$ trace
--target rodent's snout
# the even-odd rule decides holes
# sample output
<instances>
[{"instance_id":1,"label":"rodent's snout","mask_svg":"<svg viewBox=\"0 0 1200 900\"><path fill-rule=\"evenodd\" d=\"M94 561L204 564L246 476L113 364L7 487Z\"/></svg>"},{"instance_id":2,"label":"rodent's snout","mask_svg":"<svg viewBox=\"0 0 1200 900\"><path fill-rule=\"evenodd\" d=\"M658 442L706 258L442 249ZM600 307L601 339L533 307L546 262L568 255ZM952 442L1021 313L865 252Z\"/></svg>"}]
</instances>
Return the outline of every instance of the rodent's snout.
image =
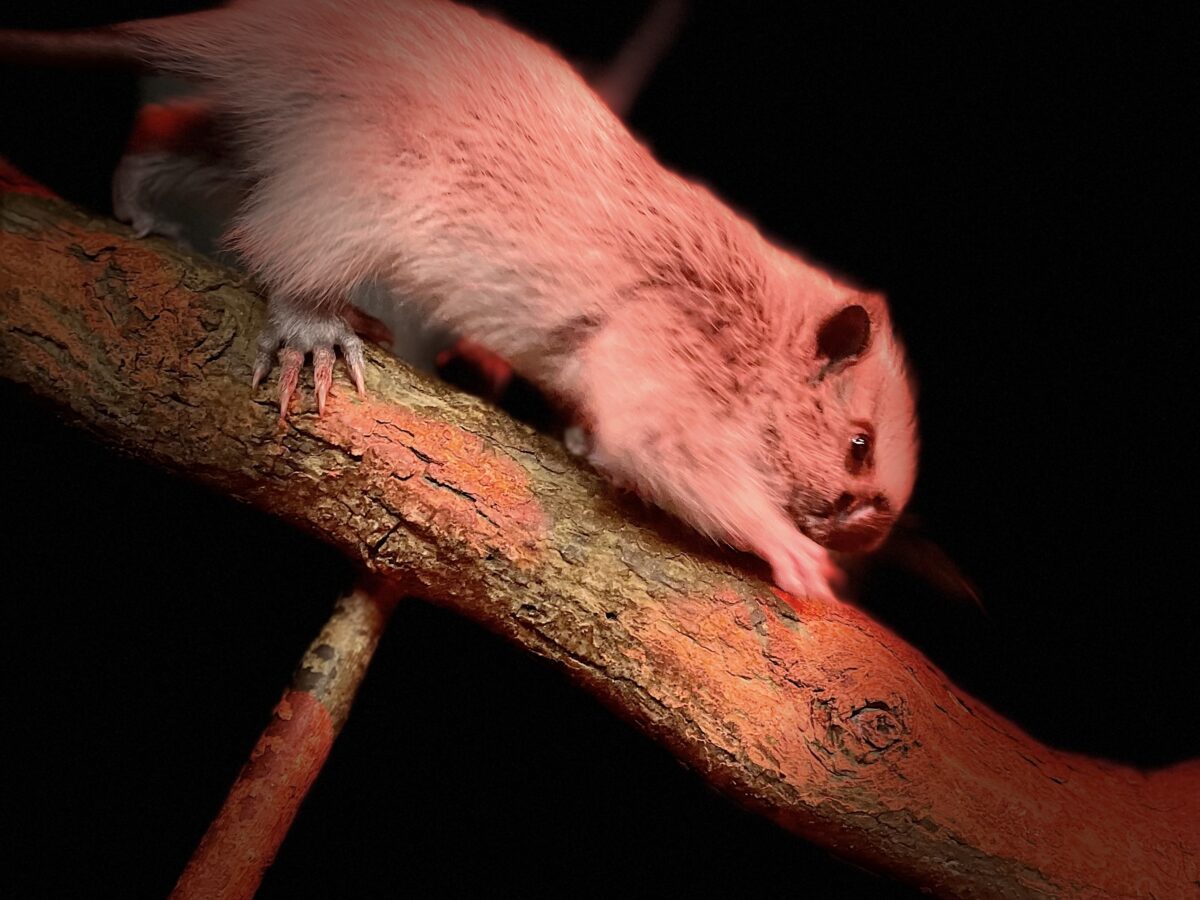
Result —
<instances>
[{"instance_id":1,"label":"rodent's snout","mask_svg":"<svg viewBox=\"0 0 1200 900\"><path fill-rule=\"evenodd\" d=\"M835 514L830 519L830 530L823 544L830 549L841 552L864 552L873 549L883 542L895 521L895 516L891 511L886 498L879 496L864 498L845 493L834 503Z\"/></svg>"},{"instance_id":2,"label":"rodent's snout","mask_svg":"<svg viewBox=\"0 0 1200 900\"><path fill-rule=\"evenodd\" d=\"M797 516L797 523L808 536L829 549L840 552L858 553L873 550L884 541L897 519L886 498L881 495L865 496L843 493L832 503L825 502L820 513Z\"/></svg>"}]
</instances>

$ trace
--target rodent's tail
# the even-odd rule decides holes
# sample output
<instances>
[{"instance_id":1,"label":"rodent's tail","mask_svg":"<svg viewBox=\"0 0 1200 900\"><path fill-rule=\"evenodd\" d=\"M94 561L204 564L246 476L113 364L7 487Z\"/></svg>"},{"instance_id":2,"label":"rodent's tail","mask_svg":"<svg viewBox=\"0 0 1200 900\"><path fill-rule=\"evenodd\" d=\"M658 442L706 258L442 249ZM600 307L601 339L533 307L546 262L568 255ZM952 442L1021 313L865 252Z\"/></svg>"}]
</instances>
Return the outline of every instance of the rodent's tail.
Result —
<instances>
[{"instance_id":1,"label":"rodent's tail","mask_svg":"<svg viewBox=\"0 0 1200 900\"><path fill-rule=\"evenodd\" d=\"M116 26L57 32L47 31L0 30L0 62L31 65L82 66L87 67L144 68L136 37Z\"/></svg>"},{"instance_id":2,"label":"rodent's tail","mask_svg":"<svg viewBox=\"0 0 1200 900\"><path fill-rule=\"evenodd\" d=\"M225 10L219 9L129 22L80 30L46 31L0 29L0 63L35 65L94 67L146 70L168 67L176 59L189 57L188 44L202 43L225 16Z\"/></svg>"}]
</instances>

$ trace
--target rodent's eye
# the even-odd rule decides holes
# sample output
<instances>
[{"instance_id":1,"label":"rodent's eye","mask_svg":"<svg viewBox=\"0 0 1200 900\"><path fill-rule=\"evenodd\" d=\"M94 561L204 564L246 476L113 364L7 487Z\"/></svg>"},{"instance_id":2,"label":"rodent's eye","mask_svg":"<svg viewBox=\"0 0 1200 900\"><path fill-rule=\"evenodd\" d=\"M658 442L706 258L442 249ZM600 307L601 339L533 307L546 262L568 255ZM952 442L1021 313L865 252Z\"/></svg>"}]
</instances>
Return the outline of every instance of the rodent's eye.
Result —
<instances>
[{"instance_id":1,"label":"rodent's eye","mask_svg":"<svg viewBox=\"0 0 1200 900\"><path fill-rule=\"evenodd\" d=\"M850 439L847 461L847 469L853 473L857 473L863 468L871 464L873 444L872 436L867 432L859 432Z\"/></svg>"}]
</instances>

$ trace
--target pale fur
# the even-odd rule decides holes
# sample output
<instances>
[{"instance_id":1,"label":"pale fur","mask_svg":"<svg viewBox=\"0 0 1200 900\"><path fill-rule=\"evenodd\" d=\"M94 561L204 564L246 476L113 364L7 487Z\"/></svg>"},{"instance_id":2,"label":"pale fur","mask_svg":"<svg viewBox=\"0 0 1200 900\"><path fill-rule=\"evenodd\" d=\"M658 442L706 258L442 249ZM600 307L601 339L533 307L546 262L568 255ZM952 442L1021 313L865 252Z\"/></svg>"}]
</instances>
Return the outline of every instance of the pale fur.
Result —
<instances>
[{"instance_id":1,"label":"pale fur","mask_svg":"<svg viewBox=\"0 0 1200 900\"><path fill-rule=\"evenodd\" d=\"M251 190L228 240L271 291L276 319L295 309L298 331L322 317L334 318L355 290L376 283L497 353L575 410L590 434L590 459L599 469L713 537L758 553L771 563L779 585L794 592L825 593L823 551L798 527L823 540L833 501L842 496L879 498L897 516L911 494L917 460L913 387L883 299L861 294L773 244L704 188L664 170L572 69L550 50L496 21L451 3L390 0L247 0L217 11L125 26L154 66L200 80L231 132ZM870 313L871 337L865 352L843 365L830 368L817 351L819 325L850 304ZM868 473L847 471L847 441L864 425L875 433L875 465Z\"/></svg>"}]
</instances>

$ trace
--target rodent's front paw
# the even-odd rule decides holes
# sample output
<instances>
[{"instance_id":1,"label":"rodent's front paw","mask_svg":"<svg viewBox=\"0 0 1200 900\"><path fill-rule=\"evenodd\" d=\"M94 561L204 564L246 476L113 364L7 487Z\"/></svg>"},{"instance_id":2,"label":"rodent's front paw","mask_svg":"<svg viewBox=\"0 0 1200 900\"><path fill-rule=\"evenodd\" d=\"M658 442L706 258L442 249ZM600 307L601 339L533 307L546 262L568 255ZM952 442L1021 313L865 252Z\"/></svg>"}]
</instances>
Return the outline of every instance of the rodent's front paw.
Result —
<instances>
[{"instance_id":1,"label":"rodent's front paw","mask_svg":"<svg viewBox=\"0 0 1200 900\"><path fill-rule=\"evenodd\" d=\"M839 584L845 576L832 560L826 550L805 536L797 534L793 539L774 549L763 554L771 566L774 581L778 587L796 596L828 601L835 599L833 584Z\"/></svg>"}]
</instances>

